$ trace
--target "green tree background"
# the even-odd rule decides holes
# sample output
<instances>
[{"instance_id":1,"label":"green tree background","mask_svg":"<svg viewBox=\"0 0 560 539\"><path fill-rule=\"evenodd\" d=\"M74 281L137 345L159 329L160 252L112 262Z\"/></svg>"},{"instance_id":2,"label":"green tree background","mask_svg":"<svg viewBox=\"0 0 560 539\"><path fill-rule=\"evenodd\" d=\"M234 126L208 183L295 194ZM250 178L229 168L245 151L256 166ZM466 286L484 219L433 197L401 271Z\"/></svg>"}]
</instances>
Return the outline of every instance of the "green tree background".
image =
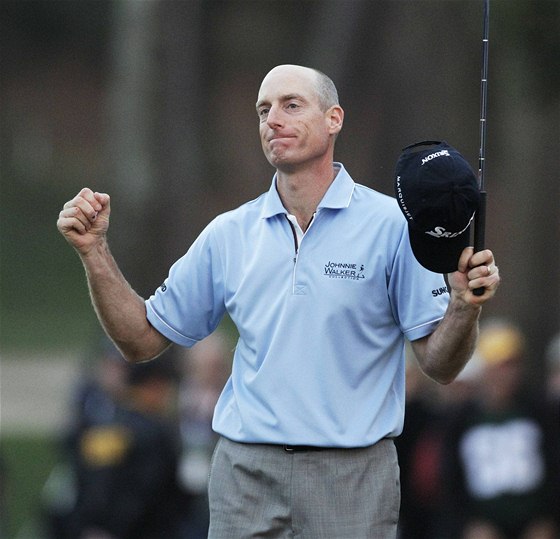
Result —
<instances>
[{"instance_id":1,"label":"green tree background","mask_svg":"<svg viewBox=\"0 0 560 539\"><path fill-rule=\"evenodd\" d=\"M335 152L357 181L392 195L393 169L401 148L417 140L442 138L458 148L476 169L478 162L482 0L297 0L25 1L5 0L0 6L1 73L0 78L1 225L0 248L0 342L3 367L31 360L66 362L73 369L100 332L89 302L82 266L56 230L55 222L62 205L84 186L111 193L113 212L110 237L114 253L137 292L148 296L164 278L170 264L182 254L210 218L266 191L273 172L260 151L254 105L259 82L270 68L283 62L315 66L334 78L347 118ZM489 93L486 183L488 192L487 244L494 250L504 279L499 293L483 315L512 317L528 335L532 382L538 387L545 379L543 352L548 341L560 328L559 108L560 100L560 3L556 0L491 0ZM12 380L2 376L2 409L8 407L5 388ZM14 426L3 421L3 432L11 434ZM21 522L30 516L22 509Z\"/></svg>"}]
</instances>

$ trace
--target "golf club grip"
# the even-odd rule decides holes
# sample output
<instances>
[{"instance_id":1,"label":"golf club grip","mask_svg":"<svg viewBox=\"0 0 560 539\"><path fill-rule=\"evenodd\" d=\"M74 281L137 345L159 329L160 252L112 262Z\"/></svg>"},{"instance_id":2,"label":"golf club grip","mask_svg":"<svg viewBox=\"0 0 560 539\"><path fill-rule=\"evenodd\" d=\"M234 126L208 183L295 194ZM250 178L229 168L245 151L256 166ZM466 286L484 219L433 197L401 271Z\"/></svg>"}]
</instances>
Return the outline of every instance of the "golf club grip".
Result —
<instances>
[{"instance_id":1,"label":"golf club grip","mask_svg":"<svg viewBox=\"0 0 560 539\"><path fill-rule=\"evenodd\" d=\"M479 206L475 215L474 232L474 252L479 252L485 248L485 232L486 210L486 198L487 193L484 191L480 192ZM480 296L484 294L485 288L481 287L473 290L473 295Z\"/></svg>"}]
</instances>

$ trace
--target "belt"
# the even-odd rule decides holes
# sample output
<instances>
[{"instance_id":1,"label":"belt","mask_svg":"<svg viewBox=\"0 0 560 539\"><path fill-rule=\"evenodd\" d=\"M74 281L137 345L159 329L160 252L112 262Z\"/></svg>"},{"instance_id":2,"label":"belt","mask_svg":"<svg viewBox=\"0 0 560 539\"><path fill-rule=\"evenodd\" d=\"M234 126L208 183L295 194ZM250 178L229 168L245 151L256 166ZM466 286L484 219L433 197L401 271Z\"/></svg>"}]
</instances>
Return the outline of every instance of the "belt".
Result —
<instances>
[{"instance_id":1,"label":"belt","mask_svg":"<svg viewBox=\"0 0 560 539\"><path fill-rule=\"evenodd\" d=\"M284 451L291 453L302 452L323 451L331 448L325 447L314 446L306 445L283 445Z\"/></svg>"}]
</instances>

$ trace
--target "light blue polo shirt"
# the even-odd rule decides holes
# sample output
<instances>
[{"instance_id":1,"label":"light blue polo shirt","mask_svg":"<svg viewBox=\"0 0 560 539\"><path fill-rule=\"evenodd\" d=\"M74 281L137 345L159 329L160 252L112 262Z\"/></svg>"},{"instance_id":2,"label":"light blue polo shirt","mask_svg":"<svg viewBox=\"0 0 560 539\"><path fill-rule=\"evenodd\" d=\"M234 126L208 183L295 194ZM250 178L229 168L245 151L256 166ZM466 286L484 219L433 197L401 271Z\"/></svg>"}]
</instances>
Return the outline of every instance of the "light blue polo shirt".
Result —
<instances>
[{"instance_id":1,"label":"light blue polo shirt","mask_svg":"<svg viewBox=\"0 0 560 539\"><path fill-rule=\"evenodd\" d=\"M213 332L227 310L239 333L231 375L216 405L213 427L220 434L235 441L282 444L301 444L334 447L358 447L370 445L384 437L401 434L404 415L404 339L415 340L431 333L443 316L449 299L442 276L425 270L414 258L409 245L406 222L394 199L354 182L341 164L339 172L319 205L315 216L296 250L295 235L276 189L276 177L268 192L234 210L218 216L204 230L185 255L173 265L165 282L146 303L148 321L173 342L189 347Z\"/></svg>"}]
</instances>

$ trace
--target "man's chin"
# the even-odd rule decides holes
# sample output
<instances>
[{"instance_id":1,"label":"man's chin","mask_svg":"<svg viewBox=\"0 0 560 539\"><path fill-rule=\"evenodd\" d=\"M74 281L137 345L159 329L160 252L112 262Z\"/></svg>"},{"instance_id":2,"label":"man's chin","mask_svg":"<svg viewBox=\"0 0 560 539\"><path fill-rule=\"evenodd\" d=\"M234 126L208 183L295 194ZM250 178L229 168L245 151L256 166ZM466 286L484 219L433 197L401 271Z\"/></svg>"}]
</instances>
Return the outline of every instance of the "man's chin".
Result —
<instances>
[{"instance_id":1,"label":"man's chin","mask_svg":"<svg viewBox=\"0 0 560 539\"><path fill-rule=\"evenodd\" d=\"M275 168L279 171L289 173L294 172L297 168L298 163L293 160L283 157L285 158L268 158L269 163Z\"/></svg>"},{"instance_id":2,"label":"man's chin","mask_svg":"<svg viewBox=\"0 0 560 539\"><path fill-rule=\"evenodd\" d=\"M281 166L289 164L291 159L284 153L273 152L269 154L268 153L267 158L269 162L273 167L277 168Z\"/></svg>"}]
</instances>

